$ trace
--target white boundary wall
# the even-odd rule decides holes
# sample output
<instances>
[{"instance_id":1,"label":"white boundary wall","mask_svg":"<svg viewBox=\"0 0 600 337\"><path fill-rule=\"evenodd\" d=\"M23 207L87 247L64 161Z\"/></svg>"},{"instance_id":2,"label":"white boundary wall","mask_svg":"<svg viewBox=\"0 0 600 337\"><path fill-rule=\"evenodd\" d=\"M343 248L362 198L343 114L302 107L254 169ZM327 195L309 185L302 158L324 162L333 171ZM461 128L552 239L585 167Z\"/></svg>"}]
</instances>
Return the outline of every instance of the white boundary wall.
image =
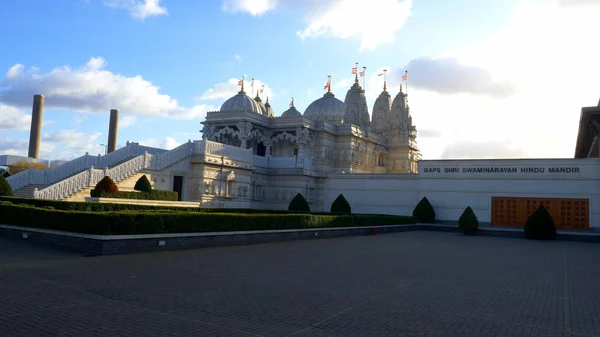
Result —
<instances>
[{"instance_id":1,"label":"white boundary wall","mask_svg":"<svg viewBox=\"0 0 600 337\"><path fill-rule=\"evenodd\" d=\"M600 159L521 159L499 160L425 160L419 162L419 175L349 174L341 174L329 175L325 182L324 201L324 209L328 211L334 199L342 192L356 213L381 213L409 215L418 201L426 196L432 204L436 212L436 218L440 220L452 220L456 221L466 206L471 206L482 222L491 222L491 196L547 198L582 198L590 200L590 227L600 227Z\"/></svg>"}]
</instances>

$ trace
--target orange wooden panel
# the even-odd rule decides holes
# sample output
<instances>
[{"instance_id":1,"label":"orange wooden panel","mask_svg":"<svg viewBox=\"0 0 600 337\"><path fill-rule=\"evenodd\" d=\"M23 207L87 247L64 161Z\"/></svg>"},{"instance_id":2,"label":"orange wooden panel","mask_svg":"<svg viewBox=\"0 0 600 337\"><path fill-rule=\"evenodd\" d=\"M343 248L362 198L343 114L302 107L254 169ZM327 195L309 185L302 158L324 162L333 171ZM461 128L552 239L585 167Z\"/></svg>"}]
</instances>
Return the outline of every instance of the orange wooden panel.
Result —
<instances>
[{"instance_id":1,"label":"orange wooden panel","mask_svg":"<svg viewBox=\"0 0 600 337\"><path fill-rule=\"evenodd\" d=\"M492 197L491 222L493 226L524 226L527 219L542 203L555 221L557 228L562 229L589 229L589 199L553 198L533 198L511 197Z\"/></svg>"}]
</instances>

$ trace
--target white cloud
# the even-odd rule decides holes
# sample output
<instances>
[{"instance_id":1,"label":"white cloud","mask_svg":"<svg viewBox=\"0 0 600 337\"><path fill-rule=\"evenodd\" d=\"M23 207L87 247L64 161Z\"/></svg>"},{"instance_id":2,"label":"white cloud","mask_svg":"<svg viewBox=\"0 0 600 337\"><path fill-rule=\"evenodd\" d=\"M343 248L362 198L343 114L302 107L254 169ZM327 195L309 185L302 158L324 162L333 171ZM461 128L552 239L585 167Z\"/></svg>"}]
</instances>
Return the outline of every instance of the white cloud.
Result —
<instances>
[{"instance_id":1,"label":"white cloud","mask_svg":"<svg viewBox=\"0 0 600 337\"><path fill-rule=\"evenodd\" d=\"M518 2L503 28L481 45L473 45L464 50L446 51L436 59L457 60L445 64L457 78L457 83L437 78L426 68L409 70L409 103L414 121L419 132L417 141L425 159L445 157L474 158L532 157L537 158L573 157L581 107L597 105L600 94L600 69L597 65L600 49L593 46L596 39L595 15L600 9L600 3L577 6L562 6L558 0L544 2L523 0ZM397 94L406 65L393 65L388 73L388 90L393 97ZM367 96L371 106L383 86L383 78L375 76L381 67L367 78ZM530 20L535 16L535 26ZM461 90L451 90L454 85ZM433 133L440 137L429 137Z\"/></svg>"},{"instance_id":2,"label":"white cloud","mask_svg":"<svg viewBox=\"0 0 600 337\"><path fill-rule=\"evenodd\" d=\"M138 19L143 20L148 17L153 16L164 15L168 14L167 8L159 5L161 0L104 0L104 4L109 7L119 9L123 9L127 10L132 17Z\"/></svg>"},{"instance_id":3,"label":"white cloud","mask_svg":"<svg viewBox=\"0 0 600 337\"><path fill-rule=\"evenodd\" d=\"M170 137L167 137L161 142L160 147L164 149L170 150L182 144L180 143L179 143L174 139Z\"/></svg>"},{"instance_id":4,"label":"white cloud","mask_svg":"<svg viewBox=\"0 0 600 337\"><path fill-rule=\"evenodd\" d=\"M33 68L26 72L13 70L22 68L13 66L5 78L0 84L0 101L10 105L31 108L32 96L39 93L45 95L45 108L71 109L83 112L103 113L115 108L130 114L184 119L203 118L206 112L215 108L208 105L197 105L191 108L183 107L173 98L168 95L159 93L160 88L138 75L133 77L128 77L101 69L106 63L102 57L93 57L81 68L74 70L68 66L58 67L46 73L41 73Z\"/></svg>"},{"instance_id":5,"label":"white cloud","mask_svg":"<svg viewBox=\"0 0 600 337\"><path fill-rule=\"evenodd\" d=\"M137 118L133 116L125 116L121 118L119 122L119 128L126 128L136 123L137 122Z\"/></svg>"},{"instance_id":6,"label":"white cloud","mask_svg":"<svg viewBox=\"0 0 600 337\"><path fill-rule=\"evenodd\" d=\"M235 13L236 12L246 12L254 16L259 16L265 13L270 10L274 9L279 1L277 0L223 0L221 7L221 10L225 12Z\"/></svg>"},{"instance_id":7,"label":"white cloud","mask_svg":"<svg viewBox=\"0 0 600 337\"><path fill-rule=\"evenodd\" d=\"M1 104L0 105L0 130L29 130L31 123L31 116L23 112L17 108Z\"/></svg>"},{"instance_id":8,"label":"white cloud","mask_svg":"<svg viewBox=\"0 0 600 337\"><path fill-rule=\"evenodd\" d=\"M140 145L157 148L165 149L170 150L182 144L178 142L173 138L169 137L167 137L161 140L160 140L152 138L139 141Z\"/></svg>"},{"instance_id":9,"label":"white cloud","mask_svg":"<svg viewBox=\"0 0 600 337\"><path fill-rule=\"evenodd\" d=\"M99 138L101 134L100 132L89 134L83 133L72 130L60 130L59 132L53 133L47 133L42 136L40 143L40 158L53 160L60 159L70 160L80 156L84 153L88 152L93 155L104 154L104 149L99 143ZM24 138L16 139L6 137L0 141L0 153L5 154L27 156L29 140Z\"/></svg>"},{"instance_id":10,"label":"white cloud","mask_svg":"<svg viewBox=\"0 0 600 337\"><path fill-rule=\"evenodd\" d=\"M345 39L355 38L361 41L360 50L374 50L380 45L394 41L397 32L401 30L405 22L411 16L412 0L333 0L311 1L283 0L223 0L221 9L226 12L246 12L253 16L259 16L278 7L300 14L306 23L306 28L297 31L297 36L303 39L321 37L329 37ZM365 22L365 18L372 19Z\"/></svg>"},{"instance_id":11,"label":"white cloud","mask_svg":"<svg viewBox=\"0 0 600 337\"><path fill-rule=\"evenodd\" d=\"M357 38L361 40L360 50L374 50L380 45L394 41L396 33L403 28L405 22L411 15L412 0L372 0L367 2L362 0L349 0L345 1L330 1L328 6L324 5L319 11L312 11L308 19L308 27L296 33L303 39L317 37L333 37L345 39L352 38ZM376 18L363 24L365 18Z\"/></svg>"},{"instance_id":12,"label":"white cloud","mask_svg":"<svg viewBox=\"0 0 600 337\"><path fill-rule=\"evenodd\" d=\"M3 155L21 155L26 156L28 149L28 139L12 139L6 137L0 141L0 153Z\"/></svg>"},{"instance_id":13,"label":"white cloud","mask_svg":"<svg viewBox=\"0 0 600 337\"><path fill-rule=\"evenodd\" d=\"M15 64L14 66L10 68L6 74L6 80L10 81L11 80L15 78L20 74L22 73L24 69L24 65L20 64Z\"/></svg>"},{"instance_id":14,"label":"white cloud","mask_svg":"<svg viewBox=\"0 0 600 337\"><path fill-rule=\"evenodd\" d=\"M415 88L420 88L436 92L449 94L458 93L464 93L481 94L504 97L514 94L518 89L514 84L504 81L499 81L495 80L489 70L479 67L466 64L461 64L457 58L453 57L441 57L437 58L429 57L421 57L410 61L406 67L408 71L410 84ZM401 78L406 72L402 69L396 69L388 75L393 78Z\"/></svg>"},{"instance_id":15,"label":"white cloud","mask_svg":"<svg viewBox=\"0 0 600 337\"><path fill-rule=\"evenodd\" d=\"M241 90L241 86L237 85L240 79L232 78L225 82L218 83L206 91L200 96L196 98L201 101L210 100L225 100L235 95ZM264 89L263 93L260 94L262 100L265 101L267 97L273 98L273 92L267 83L265 83L258 79L253 80L254 84L252 87L252 79L246 79L244 82L244 91L250 96L254 98L259 90Z\"/></svg>"},{"instance_id":16,"label":"white cloud","mask_svg":"<svg viewBox=\"0 0 600 337\"><path fill-rule=\"evenodd\" d=\"M495 141L494 140L481 142L473 141L463 141L450 144L445 147L441 155L441 158L448 159L473 159L471 158L484 159L511 158L523 158L527 157L527 153L521 148L510 143L510 141Z\"/></svg>"}]
</instances>

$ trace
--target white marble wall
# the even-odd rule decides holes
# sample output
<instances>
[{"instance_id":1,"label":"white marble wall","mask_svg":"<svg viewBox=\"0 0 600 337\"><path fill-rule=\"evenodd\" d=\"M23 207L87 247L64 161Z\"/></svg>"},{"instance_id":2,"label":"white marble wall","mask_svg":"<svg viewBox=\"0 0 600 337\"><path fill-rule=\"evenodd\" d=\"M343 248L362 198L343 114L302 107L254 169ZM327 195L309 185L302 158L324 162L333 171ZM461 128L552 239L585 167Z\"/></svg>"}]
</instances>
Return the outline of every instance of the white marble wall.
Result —
<instances>
[{"instance_id":1,"label":"white marble wall","mask_svg":"<svg viewBox=\"0 0 600 337\"><path fill-rule=\"evenodd\" d=\"M343 174L329 175L325 183L323 206L327 211L333 200L342 192L355 211L363 213L382 213L410 215L416 204L422 197L427 197L436 211L436 218L442 220L457 220L466 206L471 206L481 221L486 222L491 221L491 196L567 198L585 198L590 200L590 227L600 227L600 159L527 159L525 160L494 160L420 161L418 175L381 175L375 174L355 175ZM482 173L468 172L480 168L498 168L498 172ZM549 172L551 168L564 169L564 172Z\"/></svg>"}]
</instances>

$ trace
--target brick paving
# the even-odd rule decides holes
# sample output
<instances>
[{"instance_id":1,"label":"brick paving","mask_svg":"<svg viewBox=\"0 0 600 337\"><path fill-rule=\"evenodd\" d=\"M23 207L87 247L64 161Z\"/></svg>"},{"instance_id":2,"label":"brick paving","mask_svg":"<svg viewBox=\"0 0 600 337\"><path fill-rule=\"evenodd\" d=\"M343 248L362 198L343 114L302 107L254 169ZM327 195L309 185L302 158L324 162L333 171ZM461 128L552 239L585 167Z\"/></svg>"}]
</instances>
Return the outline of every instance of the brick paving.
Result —
<instances>
[{"instance_id":1,"label":"brick paving","mask_svg":"<svg viewBox=\"0 0 600 337\"><path fill-rule=\"evenodd\" d=\"M406 233L155 253L97 257L82 257L74 253L0 238L0 336L366 336L600 336L600 244L561 242L538 242L521 239L470 237L449 233L425 232Z\"/></svg>"}]
</instances>

